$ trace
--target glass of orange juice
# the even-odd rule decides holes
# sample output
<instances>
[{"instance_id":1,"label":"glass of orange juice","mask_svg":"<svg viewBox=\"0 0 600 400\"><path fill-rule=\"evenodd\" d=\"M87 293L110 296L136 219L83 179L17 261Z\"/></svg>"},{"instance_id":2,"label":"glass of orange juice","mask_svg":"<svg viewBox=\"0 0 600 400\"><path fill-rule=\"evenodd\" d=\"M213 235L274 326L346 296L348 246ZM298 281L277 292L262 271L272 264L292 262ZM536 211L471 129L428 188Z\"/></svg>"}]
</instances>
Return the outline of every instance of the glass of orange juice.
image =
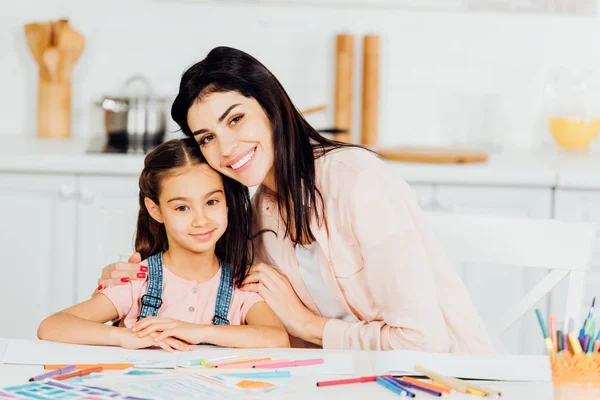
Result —
<instances>
[{"instance_id":1,"label":"glass of orange juice","mask_svg":"<svg viewBox=\"0 0 600 400\"><path fill-rule=\"evenodd\" d=\"M598 135L600 131L600 82L599 75L596 70L588 69L575 69L561 68L550 71L547 77L545 95L547 123L550 134L560 147L570 150L580 150L588 148Z\"/></svg>"}]
</instances>

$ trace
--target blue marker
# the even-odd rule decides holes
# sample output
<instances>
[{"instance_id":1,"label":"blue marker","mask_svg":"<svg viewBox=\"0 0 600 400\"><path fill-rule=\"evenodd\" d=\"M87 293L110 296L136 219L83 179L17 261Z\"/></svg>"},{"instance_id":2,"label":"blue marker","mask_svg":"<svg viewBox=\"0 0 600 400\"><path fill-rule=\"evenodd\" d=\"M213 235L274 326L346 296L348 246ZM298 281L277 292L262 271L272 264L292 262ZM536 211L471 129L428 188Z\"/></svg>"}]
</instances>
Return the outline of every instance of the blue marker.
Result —
<instances>
[{"instance_id":1,"label":"blue marker","mask_svg":"<svg viewBox=\"0 0 600 400\"><path fill-rule=\"evenodd\" d=\"M286 378L291 376L291 371L273 371L271 372L266 372L248 373L226 374L221 375L225 376L248 379L256 378L260 379L281 378Z\"/></svg>"},{"instance_id":2,"label":"blue marker","mask_svg":"<svg viewBox=\"0 0 600 400\"><path fill-rule=\"evenodd\" d=\"M405 397L415 397L414 393L412 396L408 394L408 391L402 388L391 383L386 379L381 377L377 377L376 382L399 395Z\"/></svg>"}]
</instances>

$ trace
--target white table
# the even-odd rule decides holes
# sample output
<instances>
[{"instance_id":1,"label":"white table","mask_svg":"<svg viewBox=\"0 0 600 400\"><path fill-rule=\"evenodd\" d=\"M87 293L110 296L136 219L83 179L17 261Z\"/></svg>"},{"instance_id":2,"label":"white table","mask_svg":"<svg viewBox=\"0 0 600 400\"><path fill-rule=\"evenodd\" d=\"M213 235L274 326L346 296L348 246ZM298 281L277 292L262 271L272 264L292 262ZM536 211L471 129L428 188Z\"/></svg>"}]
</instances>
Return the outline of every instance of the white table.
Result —
<instances>
[{"instance_id":1,"label":"white table","mask_svg":"<svg viewBox=\"0 0 600 400\"><path fill-rule=\"evenodd\" d=\"M336 379L336 377L329 376L325 377L292 377L288 380L289 395L274 395L273 398L282 399L308 399L312 400L327 399L347 400L352 399L373 399L382 400L399 398L395 394L375 383L357 384L320 388L314 384L318 381ZM549 400L553 398L551 383L519 383L499 382L490 385L502 391L502 400ZM27 382L30 377L41 374L44 369L40 366L28 366L0 364L0 387ZM373 375L371 359L372 352L352 351L354 360L356 376L364 376ZM1 360L9 340L0 338L0 358ZM478 400L476 396L456 393L451 397ZM435 397L425 394L418 394L417 399L432 399ZM339 378L347 378L347 375ZM448 398L448 395L441 398ZM316 352L320 350L310 350Z\"/></svg>"}]
</instances>

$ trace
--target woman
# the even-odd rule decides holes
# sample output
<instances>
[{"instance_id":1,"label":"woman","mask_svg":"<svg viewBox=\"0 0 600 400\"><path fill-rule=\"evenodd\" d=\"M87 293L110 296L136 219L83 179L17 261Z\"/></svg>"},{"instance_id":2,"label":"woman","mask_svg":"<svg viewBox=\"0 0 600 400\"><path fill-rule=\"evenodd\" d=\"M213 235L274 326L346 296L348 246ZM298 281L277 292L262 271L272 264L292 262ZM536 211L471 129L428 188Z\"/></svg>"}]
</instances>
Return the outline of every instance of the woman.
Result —
<instances>
[{"instance_id":1,"label":"woman","mask_svg":"<svg viewBox=\"0 0 600 400\"><path fill-rule=\"evenodd\" d=\"M248 54L232 48L218 47L184 73L171 115L186 135L195 139L209 164L216 170L248 186L260 186L253 199L255 261L259 261L243 283L242 289L259 293L280 318L291 336L328 349L353 349L376 350L407 349L441 352L487 353L495 351L465 288L433 236L410 188L402 179L391 173L375 154L362 148L328 140L318 134L295 108L282 86L266 67ZM118 284L121 277L137 278L137 256L133 256L130 263L114 263L104 268L100 285Z\"/></svg>"}]
</instances>

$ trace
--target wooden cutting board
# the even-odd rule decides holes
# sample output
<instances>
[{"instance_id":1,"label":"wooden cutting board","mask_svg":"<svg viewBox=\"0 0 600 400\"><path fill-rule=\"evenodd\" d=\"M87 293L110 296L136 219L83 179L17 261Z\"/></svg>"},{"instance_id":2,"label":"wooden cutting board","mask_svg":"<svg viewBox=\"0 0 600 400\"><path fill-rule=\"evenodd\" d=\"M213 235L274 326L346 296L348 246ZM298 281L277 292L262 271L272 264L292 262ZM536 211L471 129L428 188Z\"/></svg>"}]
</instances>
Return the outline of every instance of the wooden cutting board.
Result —
<instances>
[{"instance_id":1,"label":"wooden cutting board","mask_svg":"<svg viewBox=\"0 0 600 400\"><path fill-rule=\"evenodd\" d=\"M470 149L447 148L433 147L391 147L376 149L374 150L385 159L397 161L421 163L450 164L479 163L488 161L488 153L482 150Z\"/></svg>"}]
</instances>

